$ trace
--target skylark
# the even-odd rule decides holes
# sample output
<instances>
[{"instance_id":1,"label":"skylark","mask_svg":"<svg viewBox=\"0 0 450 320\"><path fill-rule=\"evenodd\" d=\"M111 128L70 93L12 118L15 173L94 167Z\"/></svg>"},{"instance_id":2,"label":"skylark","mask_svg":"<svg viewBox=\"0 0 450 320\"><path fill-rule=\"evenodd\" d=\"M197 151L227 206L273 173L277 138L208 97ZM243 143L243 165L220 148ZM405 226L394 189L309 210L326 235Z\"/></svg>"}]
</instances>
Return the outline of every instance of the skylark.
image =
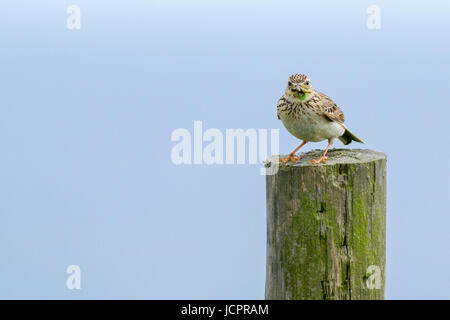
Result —
<instances>
[{"instance_id":1,"label":"skylark","mask_svg":"<svg viewBox=\"0 0 450 320\"><path fill-rule=\"evenodd\" d=\"M312 86L308 77L302 74L295 74L290 77L284 94L279 100L277 106L277 113L278 117L289 132L296 137L303 141L287 158L280 158L280 162L285 164L289 161L296 161L300 159L294 154L308 142L317 142L328 139L328 145L320 158L310 161L315 164L326 163L327 158L326 155L336 137L345 145L349 145L351 141L364 142L350 131L344 124L344 114L333 101L326 95L315 90Z\"/></svg>"}]
</instances>

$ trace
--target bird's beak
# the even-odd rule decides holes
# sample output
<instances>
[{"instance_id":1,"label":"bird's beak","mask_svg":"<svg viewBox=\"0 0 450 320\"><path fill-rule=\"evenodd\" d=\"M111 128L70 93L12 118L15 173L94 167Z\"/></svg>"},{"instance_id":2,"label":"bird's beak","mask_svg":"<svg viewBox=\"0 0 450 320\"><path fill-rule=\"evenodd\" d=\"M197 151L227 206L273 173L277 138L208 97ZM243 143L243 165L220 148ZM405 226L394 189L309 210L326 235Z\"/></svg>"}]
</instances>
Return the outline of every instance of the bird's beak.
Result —
<instances>
[{"instance_id":1,"label":"bird's beak","mask_svg":"<svg viewBox=\"0 0 450 320\"><path fill-rule=\"evenodd\" d=\"M291 96L297 93L302 93L300 94L308 93L312 92L305 87L306 86L301 85L299 86L294 87L296 88L291 88L288 90L287 91L287 95Z\"/></svg>"},{"instance_id":2,"label":"bird's beak","mask_svg":"<svg viewBox=\"0 0 450 320\"><path fill-rule=\"evenodd\" d=\"M306 90L306 87L302 85L301 88L301 90L307 93L311 93L310 92L307 88Z\"/></svg>"}]
</instances>

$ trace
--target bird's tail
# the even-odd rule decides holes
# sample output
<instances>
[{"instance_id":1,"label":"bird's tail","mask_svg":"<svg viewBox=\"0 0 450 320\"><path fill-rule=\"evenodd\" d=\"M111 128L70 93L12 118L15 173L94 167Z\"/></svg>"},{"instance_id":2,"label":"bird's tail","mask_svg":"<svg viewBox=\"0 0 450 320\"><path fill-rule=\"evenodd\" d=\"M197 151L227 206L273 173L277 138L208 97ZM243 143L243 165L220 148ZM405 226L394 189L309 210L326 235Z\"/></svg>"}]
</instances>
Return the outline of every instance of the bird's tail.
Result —
<instances>
[{"instance_id":1,"label":"bird's tail","mask_svg":"<svg viewBox=\"0 0 450 320\"><path fill-rule=\"evenodd\" d=\"M359 138L355 135L345 126L344 125L345 130L344 134L337 138L345 145L347 145L354 141L362 143L366 143L361 139Z\"/></svg>"}]
</instances>

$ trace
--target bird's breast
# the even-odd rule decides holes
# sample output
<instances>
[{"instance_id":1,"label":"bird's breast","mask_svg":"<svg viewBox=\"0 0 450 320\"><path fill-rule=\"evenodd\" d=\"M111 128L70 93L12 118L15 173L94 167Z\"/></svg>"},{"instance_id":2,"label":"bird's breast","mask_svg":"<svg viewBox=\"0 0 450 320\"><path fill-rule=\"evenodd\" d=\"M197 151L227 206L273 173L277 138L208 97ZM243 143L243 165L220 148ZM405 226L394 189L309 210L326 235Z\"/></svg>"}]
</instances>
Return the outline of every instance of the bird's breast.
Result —
<instances>
[{"instance_id":1,"label":"bird's breast","mask_svg":"<svg viewBox=\"0 0 450 320\"><path fill-rule=\"evenodd\" d=\"M322 113L318 109L311 105L291 104L291 105L279 111L279 116L287 130L293 135L298 138L307 141L316 142L340 136L345 132L345 129L339 124L324 117Z\"/></svg>"}]
</instances>

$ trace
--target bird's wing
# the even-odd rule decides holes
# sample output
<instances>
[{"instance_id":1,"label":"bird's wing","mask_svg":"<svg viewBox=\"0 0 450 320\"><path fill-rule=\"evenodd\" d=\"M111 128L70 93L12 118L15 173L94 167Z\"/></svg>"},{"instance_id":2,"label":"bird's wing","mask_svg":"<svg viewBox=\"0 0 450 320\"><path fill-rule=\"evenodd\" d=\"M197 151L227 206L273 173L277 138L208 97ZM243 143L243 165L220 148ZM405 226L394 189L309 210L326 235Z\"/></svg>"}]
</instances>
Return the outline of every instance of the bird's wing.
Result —
<instances>
[{"instance_id":1,"label":"bird's wing","mask_svg":"<svg viewBox=\"0 0 450 320\"><path fill-rule=\"evenodd\" d=\"M287 104L287 102L284 96L283 96L278 100L277 105L277 116L279 120L281 120L280 115L280 113L284 108Z\"/></svg>"},{"instance_id":2,"label":"bird's wing","mask_svg":"<svg viewBox=\"0 0 450 320\"><path fill-rule=\"evenodd\" d=\"M319 94L320 99L319 106L320 104L320 109L324 116L330 120L333 121L340 123L343 123L345 120L344 114L334 102L333 100L324 94L320 93Z\"/></svg>"}]
</instances>

